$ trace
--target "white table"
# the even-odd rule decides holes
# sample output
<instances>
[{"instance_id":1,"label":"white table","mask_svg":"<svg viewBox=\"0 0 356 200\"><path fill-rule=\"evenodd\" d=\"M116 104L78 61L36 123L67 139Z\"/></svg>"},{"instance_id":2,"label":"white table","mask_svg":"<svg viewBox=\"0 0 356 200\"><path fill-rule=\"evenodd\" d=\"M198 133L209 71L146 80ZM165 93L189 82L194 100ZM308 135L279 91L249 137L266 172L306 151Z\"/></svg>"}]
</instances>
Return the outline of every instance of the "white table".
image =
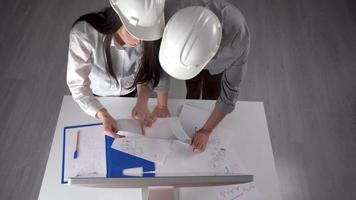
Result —
<instances>
[{"instance_id":1,"label":"white table","mask_svg":"<svg viewBox=\"0 0 356 200\"><path fill-rule=\"evenodd\" d=\"M242 163L254 177L256 185L262 199L268 199L279 200L281 199L278 181L275 169L274 159L265 115L264 107L262 102L238 102L235 111L230 114L222 121L220 125L236 132L234 140L236 142L235 149ZM76 200L80 199L97 200L130 199L130 200L141 199L141 189L114 189L92 188L79 187L68 185L62 185L60 180L61 176L63 127L73 125L93 123L97 123L97 120L85 114L72 99L71 96L64 96L54 136L50 153L39 196L39 200L57 199ZM135 98L102 97L98 98L114 117L130 113L137 99ZM176 99L169 99L169 106L172 116L176 115L177 108L182 105L188 103L191 105L209 110L213 109L215 101ZM202 199L206 200L213 199L209 192L209 188L193 188L195 189L183 188L180 193L181 199ZM156 99L150 99L149 104L152 109L155 104Z\"/></svg>"}]
</instances>

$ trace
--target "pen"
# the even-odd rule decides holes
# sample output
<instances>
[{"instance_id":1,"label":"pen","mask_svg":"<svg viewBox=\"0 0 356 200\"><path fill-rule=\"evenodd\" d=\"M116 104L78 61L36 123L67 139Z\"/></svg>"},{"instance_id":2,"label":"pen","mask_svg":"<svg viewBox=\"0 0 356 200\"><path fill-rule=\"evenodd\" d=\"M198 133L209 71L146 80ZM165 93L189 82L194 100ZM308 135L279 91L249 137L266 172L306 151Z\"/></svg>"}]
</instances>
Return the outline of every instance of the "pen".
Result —
<instances>
[{"instance_id":1,"label":"pen","mask_svg":"<svg viewBox=\"0 0 356 200\"><path fill-rule=\"evenodd\" d=\"M77 160L79 148L79 141L80 133L79 129L76 133L76 146L75 151L73 156L75 160L76 158Z\"/></svg>"}]
</instances>

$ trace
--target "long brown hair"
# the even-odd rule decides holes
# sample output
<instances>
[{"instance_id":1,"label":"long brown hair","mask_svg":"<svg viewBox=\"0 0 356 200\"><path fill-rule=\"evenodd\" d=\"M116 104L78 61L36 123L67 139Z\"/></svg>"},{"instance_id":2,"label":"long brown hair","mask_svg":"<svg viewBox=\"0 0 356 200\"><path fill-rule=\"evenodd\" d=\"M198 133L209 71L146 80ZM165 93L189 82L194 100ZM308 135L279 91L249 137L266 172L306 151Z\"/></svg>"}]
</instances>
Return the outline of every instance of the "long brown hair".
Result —
<instances>
[{"instance_id":1,"label":"long brown hair","mask_svg":"<svg viewBox=\"0 0 356 200\"><path fill-rule=\"evenodd\" d=\"M112 65L112 61L110 51L110 43L112 39L114 33L123 25L118 15L111 7L107 7L101 11L93 13L86 14L80 17L73 23L72 27L80 21L84 21L88 23L92 26L99 32L105 35L104 42L104 52L106 59L106 70L108 74L112 77L118 82L114 69ZM140 60L139 69L132 85L128 89L134 88L137 84L141 84L149 82L152 82L154 87L158 85L160 77L160 71L161 67L158 58L158 54L159 50L160 40L155 41L143 41L143 54Z\"/></svg>"}]
</instances>

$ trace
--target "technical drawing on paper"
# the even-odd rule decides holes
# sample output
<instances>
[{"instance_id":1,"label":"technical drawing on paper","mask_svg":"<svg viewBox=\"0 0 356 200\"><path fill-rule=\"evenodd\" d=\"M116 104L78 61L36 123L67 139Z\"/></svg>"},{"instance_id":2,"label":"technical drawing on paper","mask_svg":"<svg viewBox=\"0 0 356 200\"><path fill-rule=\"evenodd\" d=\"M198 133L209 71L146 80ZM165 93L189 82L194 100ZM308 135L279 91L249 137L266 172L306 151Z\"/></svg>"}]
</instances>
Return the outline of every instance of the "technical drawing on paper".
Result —
<instances>
[{"instance_id":1,"label":"technical drawing on paper","mask_svg":"<svg viewBox=\"0 0 356 200\"><path fill-rule=\"evenodd\" d=\"M163 164L165 161L166 157L169 153L171 150L172 140L143 137L125 137L123 138L119 138L115 139L111 147L112 148L144 159L152 161L158 164Z\"/></svg>"}]
</instances>

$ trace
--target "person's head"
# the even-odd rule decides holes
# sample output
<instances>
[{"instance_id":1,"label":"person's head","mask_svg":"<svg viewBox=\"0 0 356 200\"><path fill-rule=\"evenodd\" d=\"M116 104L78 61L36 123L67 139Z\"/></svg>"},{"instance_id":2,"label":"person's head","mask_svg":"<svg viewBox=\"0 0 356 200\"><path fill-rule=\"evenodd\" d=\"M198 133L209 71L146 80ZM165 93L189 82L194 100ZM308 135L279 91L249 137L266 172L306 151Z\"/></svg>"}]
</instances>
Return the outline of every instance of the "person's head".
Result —
<instances>
[{"instance_id":1,"label":"person's head","mask_svg":"<svg viewBox=\"0 0 356 200\"><path fill-rule=\"evenodd\" d=\"M134 88L138 84L147 82L152 81L154 86L158 85L160 74L160 65L158 59L158 55L160 40L152 41L143 41L137 38L130 33L122 22L119 16L116 12L112 7L107 7L99 12L86 14L80 17L74 22L72 26L76 24L81 21L84 21L88 23L92 26L99 32L105 35L104 42L105 56L107 61L106 66L107 73L112 77L118 82L115 73L113 69L110 51L110 44L113 37L123 46L135 46L142 43L143 47L143 53L140 64L138 72L135 78L134 82L130 88Z\"/></svg>"},{"instance_id":2,"label":"person's head","mask_svg":"<svg viewBox=\"0 0 356 200\"><path fill-rule=\"evenodd\" d=\"M159 61L165 72L176 79L185 80L193 78L201 72L218 51L220 45L222 34L222 28L218 17L211 11L205 7L197 6L192 6L180 10L172 16L167 24L163 34L162 41L159 52Z\"/></svg>"}]
</instances>

